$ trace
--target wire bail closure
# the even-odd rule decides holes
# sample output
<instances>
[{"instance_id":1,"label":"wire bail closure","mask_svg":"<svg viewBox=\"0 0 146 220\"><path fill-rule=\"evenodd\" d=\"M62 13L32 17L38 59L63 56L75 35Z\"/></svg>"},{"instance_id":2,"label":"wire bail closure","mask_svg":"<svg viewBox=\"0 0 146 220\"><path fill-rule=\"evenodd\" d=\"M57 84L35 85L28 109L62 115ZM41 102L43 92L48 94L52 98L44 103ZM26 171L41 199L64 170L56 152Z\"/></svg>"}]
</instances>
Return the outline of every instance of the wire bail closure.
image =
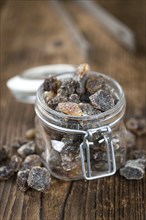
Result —
<instances>
[{"instance_id":1,"label":"wire bail closure","mask_svg":"<svg viewBox=\"0 0 146 220\"><path fill-rule=\"evenodd\" d=\"M111 137L111 128L108 126L104 126L95 129L91 129L87 130L82 143L80 145L80 152L82 167L82 171L85 179L89 180L93 180L96 179L113 175L116 171L116 166L115 155ZM93 134L97 134L101 133L103 138L102 138L99 143L104 142L106 147L106 153L108 165L108 167L107 171L101 172L100 171L98 175L92 175L91 165L90 158L90 148L93 144L94 146L93 139ZM85 152L83 151L86 151L87 166L85 164Z\"/></svg>"}]
</instances>

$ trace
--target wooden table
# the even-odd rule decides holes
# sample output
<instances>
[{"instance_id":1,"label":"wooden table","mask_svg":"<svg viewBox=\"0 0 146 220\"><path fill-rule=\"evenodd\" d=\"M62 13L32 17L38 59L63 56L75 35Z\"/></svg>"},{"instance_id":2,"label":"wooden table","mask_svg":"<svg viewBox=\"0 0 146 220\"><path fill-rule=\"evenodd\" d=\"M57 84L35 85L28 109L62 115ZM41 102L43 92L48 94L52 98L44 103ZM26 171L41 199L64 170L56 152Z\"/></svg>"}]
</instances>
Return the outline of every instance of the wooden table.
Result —
<instances>
[{"instance_id":1,"label":"wooden table","mask_svg":"<svg viewBox=\"0 0 146 220\"><path fill-rule=\"evenodd\" d=\"M146 56L143 54L133 54L120 46L106 30L92 17L82 9L76 6L73 2L67 3L65 7L72 16L75 24L82 32L85 37L92 46L92 50L87 59L82 53L66 27L53 6L50 1L5 1L1 9L1 112L1 146L5 144L11 146L12 140L16 137L23 136L25 131L29 128L34 126L34 106L23 104L16 102L6 87L6 81L11 77L19 73L25 69L36 66L55 63L69 63L77 65L83 62L89 62L93 70L106 73L118 80L125 90L127 101L127 116L137 113L145 116L146 110ZM114 176L93 181L75 181L71 182L55 181L48 194L41 193L31 190L25 193L18 190L15 179L13 178L5 182L0 182L0 216L2 220L25 220L59 220L63 219L70 220L109 220L122 220L142 220L146 219L146 175L143 180L137 181L127 181L118 174ZM146 148L146 138L144 137L137 140L137 148Z\"/></svg>"}]
</instances>

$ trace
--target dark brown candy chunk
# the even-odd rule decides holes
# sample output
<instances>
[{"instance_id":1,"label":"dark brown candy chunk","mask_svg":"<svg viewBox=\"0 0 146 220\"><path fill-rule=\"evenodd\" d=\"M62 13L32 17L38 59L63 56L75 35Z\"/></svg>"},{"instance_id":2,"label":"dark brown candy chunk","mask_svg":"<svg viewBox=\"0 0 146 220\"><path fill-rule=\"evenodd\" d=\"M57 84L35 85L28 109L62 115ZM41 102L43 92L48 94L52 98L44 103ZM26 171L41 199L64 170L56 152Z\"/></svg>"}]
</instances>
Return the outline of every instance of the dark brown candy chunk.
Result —
<instances>
[{"instance_id":1,"label":"dark brown candy chunk","mask_svg":"<svg viewBox=\"0 0 146 220\"><path fill-rule=\"evenodd\" d=\"M25 158L27 156L35 153L35 145L34 141L29 141L29 142L21 146L17 151L19 155L23 158Z\"/></svg>"},{"instance_id":2,"label":"dark brown candy chunk","mask_svg":"<svg viewBox=\"0 0 146 220\"><path fill-rule=\"evenodd\" d=\"M73 102L78 104L79 102L80 104L80 98L77 94L73 94L69 96L69 99L68 97L69 102Z\"/></svg>"},{"instance_id":3,"label":"dark brown candy chunk","mask_svg":"<svg viewBox=\"0 0 146 220\"><path fill-rule=\"evenodd\" d=\"M91 96L89 98L93 106L94 106L98 109L104 112L105 111L109 110L110 109L114 106L114 100L109 91L105 90L100 90Z\"/></svg>"},{"instance_id":4,"label":"dark brown candy chunk","mask_svg":"<svg viewBox=\"0 0 146 220\"><path fill-rule=\"evenodd\" d=\"M83 64L81 64L77 67L76 72L76 76L80 77L78 78L83 78L85 75L90 69L89 65L85 63Z\"/></svg>"},{"instance_id":5,"label":"dark brown candy chunk","mask_svg":"<svg viewBox=\"0 0 146 220\"><path fill-rule=\"evenodd\" d=\"M17 184L19 188L20 191L24 192L28 190L29 188L27 181L30 170L28 168L27 170L21 171L20 170L17 174Z\"/></svg>"},{"instance_id":6,"label":"dark brown candy chunk","mask_svg":"<svg viewBox=\"0 0 146 220\"><path fill-rule=\"evenodd\" d=\"M126 122L126 126L128 130L129 129L130 130L138 136L140 136L146 134L146 119L142 117L133 117L129 118Z\"/></svg>"},{"instance_id":7,"label":"dark brown candy chunk","mask_svg":"<svg viewBox=\"0 0 146 220\"><path fill-rule=\"evenodd\" d=\"M7 146L3 146L0 150L0 163L7 160L9 158L9 154L8 147Z\"/></svg>"},{"instance_id":8,"label":"dark brown candy chunk","mask_svg":"<svg viewBox=\"0 0 146 220\"><path fill-rule=\"evenodd\" d=\"M11 159L8 163L3 166L0 167L0 180L6 180L10 178L12 176L13 176L14 173L17 172L20 167L21 162L21 158L16 155L13 155Z\"/></svg>"},{"instance_id":9,"label":"dark brown candy chunk","mask_svg":"<svg viewBox=\"0 0 146 220\"><path fill-rule=\"evenodd\" d=\"M54 92L50 91L45 91L43 94L44 99L47 104L52 98L54 98L55 94Z\"/></svg>"},{"instance_id":10,"label":"dark brown candy chunk","mask_svg":"<svg viewBox=\"0 0 146 220\"><path fill-rule=\"evenodd\" d=\"M15 173L16 172L19 170L22 160L18 155L13 155L11 158L11 159L9 164L10 168L11 166Z\"/></svg>"},{"instance_id":11,"label":"dark brown candy chunk","mask_svg":"<svg viewBox=\"0 0 146 220\"><path fill-rule=\"evenodd\" d=\"M68 93L65 89L61 88L59 88L57 92L57 96L60 97L58 96L62 97L66 97L68 100Z\"/></svg>"},{"instance_id":12,"label":"dark brown candy chunk","mask_svg":"<svg viewBox=\"0 0 146 220\"><path fill-rule=\"evenodd\" d=\"M58 94L57 96L50 101L48 102L48 106L53 109L55 109L59 103L63 102L67 102L68 100L66 96L63 96Z\"/></svg>"},{"instance_id":13,"label":"dark brown candy chunk","mask_svg":"<svg viewBox=\"0 0 146 220\"><path fill-rule=\"evenodd\" d=\"M22 170L29 169L30 169L34 166L41 166L42 162L40 156L35 154L34 154L27 156L23 162L22 165L22 169L21 167Z\"/></svg>"},{"instance_id":14,"label":"dark brown candy chunk","mask_svg":"<svg viewBox=\"0 0 146 220\"><path fill-rule=\"evenodd\" d=\"M61 86L59 90L58 89L57 93L63 95L68 96L74 93L76 89L76 81L72 79L68 79L63 81Z\"/></svg>"},{"instance_id":15,"label":"dark brown candy chunk","mask_svg":"<svg viewBox=\"0 0 146 220\"><path fill-rule=\"evenodd\" d=\"M87 80L86 84L86 88L89 93L92 94L93 94L103 87L105 83L104 78L101 76L90 75L92 76Z\"/></svg>"},{"instance_id":16,"label":"dark brown candy chunk","mask_svg":"<svg viewBox=\"0 0 146 220\"><path fill-rule=\"evenodd\" d=\"M14 173L13 167L11 167L8 163L7 165L1 166L0 169L0 180L6 180L10 178Z\"/></svg>"},{"instance_id":17,"label":"dark brown candy chunk","mask_svg":"<svg viewBox=\"0 0 146 220\"><path fill-rule=\"evenodd\" d=\"M30 170L29 174L27 182L28 182L28 186L38 191L45 192L47 192L50 187L51 178L49 172L46 168L38 167L34 167Z\"/></svg>"},{"instance_id":18,"label":"dark brown candy chunk","mask_svg":"<svg viewBox=\"0 0 146 220\"><path fill-rule=\"evenodd\" d=\"M20 147L28 142L28 140L23 138L19 139L15 139L12 144L12 148L16 149L20 148Z\"/></svg>"},{"instance_id":19,"label":"dark brown candy chunk","mask_svg":"<svg viewBox=\"0 0 146 220\"><path fill-rule=\"evenodd\" d=\"M81 95L80 96L80 101L84 103L90 103L90 98L89 100L90 94L89 93L85 93Z\"/></svg>"},{"instance_id":20,"label":"dark brown candy chunk","mask_svg":"<svg viewBox=\"0 0 146 220\"><path fill-rule=\"evenodd\" d=\"M44 84L44 91L54 91L52 92L57 93L57 91L61 85L61 81L57 79L58 78L52 76L52 77L47 78L49 79L45 79Z\"/></svg>"},{"instance_id":21,"label":"dark brown candy chunk","mask_svg":"<svg viewBox=\"0 0 146 220\"><path fill-rule=\"evenodd\" d=\"M98 110L88 103L79 103L79 106L84 114L87 115L93 115L101 113L102 112Z\"/></svg>"},{"instance_id":22,"label":"dark brown candy chunk","mask_svg":"<svg viewBox=\"0 0 146 220\"><path fill-rule=\"evenodd\" d=\"M120 175L124 176L126 179L131 180L138 180L143 178L145 173L146 159L142 160L144 159L139 159L135 160L131 160L127 161L125 166L124 167L120 169Z\"/></svg>"}]
</instances>

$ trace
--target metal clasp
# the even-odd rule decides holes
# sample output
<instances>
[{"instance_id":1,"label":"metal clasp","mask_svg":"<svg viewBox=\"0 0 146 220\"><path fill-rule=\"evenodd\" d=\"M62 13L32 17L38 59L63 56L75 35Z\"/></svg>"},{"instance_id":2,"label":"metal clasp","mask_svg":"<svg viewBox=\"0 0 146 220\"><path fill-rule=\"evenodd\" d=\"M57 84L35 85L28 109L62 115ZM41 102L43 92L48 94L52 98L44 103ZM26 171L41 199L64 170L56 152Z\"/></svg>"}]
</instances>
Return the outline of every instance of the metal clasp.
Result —
<instances>
[{"instance_id":1,"label":"metal clasp","mask_svg":"<svg viewBox=\"0 0 146 220\"><path fill-rule=\"evenodd\" d=\"M111 128L108 126L103 126L105 127L100 127L95 129L91 129L87 130L82 143L80 145L80 153L82 165L82 171L85 179L90 180L96 179L108 176L115 174L116 170L116 166L114 150L111 138ZM92 175L93 173L91 169L91 164L90 149L93 144L94 146L93 138L93 134L101 134L101 138L99 141L99 143L104 142L106 147L106 154L108 166L108 168L106 171L100 172L99 171L97 175ZM86 159L87 162L85 162L85 159ZM85 153L86 153L86 157L85 157Z\"/></svg>"}]
</instances>

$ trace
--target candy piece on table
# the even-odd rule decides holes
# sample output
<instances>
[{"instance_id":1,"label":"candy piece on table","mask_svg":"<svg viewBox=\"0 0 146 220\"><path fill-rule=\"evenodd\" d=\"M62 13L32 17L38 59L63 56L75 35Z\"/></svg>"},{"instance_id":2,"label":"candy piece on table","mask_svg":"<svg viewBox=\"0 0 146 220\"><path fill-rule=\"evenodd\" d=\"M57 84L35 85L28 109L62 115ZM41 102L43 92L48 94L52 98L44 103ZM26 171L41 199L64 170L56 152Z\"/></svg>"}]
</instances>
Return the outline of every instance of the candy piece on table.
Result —
<instances>
[{"instance_id":1,"label":"candy piece on table","mask_svg":"<svg viewBox=\"0 0 146 220\"><path fill-rule=\"evenodd\" d=\"M125 177L126 179L131 180L139 180L143 178L145 173L146 161L146 159L139 159L135 160L128 160L125 165L125 166L120 169L120 175Z\"/></svg>"},{"instance_id":2,"label":"candy piece on table","mask_svg":"<svg viewBox=\"0 0 146 220\"><path fill-rule=\"evenodd\" d=\"M25 169L27 170L19 171L17 174L17 181L16 179L18 187L20 191L24 192L28 190L29 188L27 181L29 174L30 170L29 169Z\"/></svg>"},{"instance_id":3,"label":"candy piece on table","mask_svg":"<svg viewBox=\"0 0 146 220\"><path fill-rule=\"evenodd\" d=\"M9 151L7 146L3 146L0 150L0 163L6 161L9 157Z\"/></svg>"},{"instance_id":4,"label":"candy piece on table","mask_svg":"<svg viewBox=\"0 0 146 220\"><path fill-rule=\"evenodd\" d=\"M3 181L1 180L6 180L10 178L12 175L13 177L14 172L13 168L11 166L10 167L8 163L7 165L1 166L0 169L0 180Z\"/></svg>"},{"instance_id":5,"label":"candy piece on table","mask_svg":"<svg viewBox=\"0 0 146 220\"><path fill-rule=\"evenodd\" d=\"M27 143L29 141L27 139L23 138L16 138L13 142L11 146L12 146L12 148L17 150L19 148L23 145Z\"/></svg>"},{"instance_id":6,"label":"candy piece on table","mask_svg":"<svg viewBox=\"0 0 146 220\"><path fill-rule=\"evenodd\" d=\"M49 172L46 168L38 167L34 167L30 170L27 182L29 187L30 187L38 191L43 192L48 192L48 190L50 187L51 178Z\"/></svg>"},{"instance_id":7,"label":"candy piece on table","mask_svg":"<svg viewBox=\"0 0 146 220\"><path fill-rule=\"evenodd\" d=\"M24 158L29 155L32 154L36 153L35 152L35 142L33 141L29 141L29 142L21 146L17 151L19 155L23 158Z\"/></svg>"},{"instance_id":8,"label":"candy piece on table","mask_svg":"<svg viewBox=\"0 0 146 220\"><path fill-rule=\"evenodd\" d=\"M22 170L30 169L35 166L41 166L42 164L42 162L40 156L36 154L32 154L32 155L27 156L24 160L22 164L21 169Z\"/></svg>"},{"instance_id":9,"label":"candy piece on table","mask_svg":"<svg viewBox=\"0 0 146 220\"><path fill-rule=\"evenodd\" d=\"M0 167L0 180L6 180L13 176L15 172L17 172L19 170L21 162L21 158L16 155L13 155L10 161L8 162L4 165Z\"/></svg>"},{"instance_id":10,"label":"candy piece on table","mask_svg":"<svg viewBox=\"0 0 146 220\"><path fill-rule=\"evenodd\" d=\"M22 161L22 159L17 155L13 155L11 158L11 159L9 164L10 168L11 166L15 173L16 172L19 170L19 169L21 165Z\"/></svg>"}]
</instances>

